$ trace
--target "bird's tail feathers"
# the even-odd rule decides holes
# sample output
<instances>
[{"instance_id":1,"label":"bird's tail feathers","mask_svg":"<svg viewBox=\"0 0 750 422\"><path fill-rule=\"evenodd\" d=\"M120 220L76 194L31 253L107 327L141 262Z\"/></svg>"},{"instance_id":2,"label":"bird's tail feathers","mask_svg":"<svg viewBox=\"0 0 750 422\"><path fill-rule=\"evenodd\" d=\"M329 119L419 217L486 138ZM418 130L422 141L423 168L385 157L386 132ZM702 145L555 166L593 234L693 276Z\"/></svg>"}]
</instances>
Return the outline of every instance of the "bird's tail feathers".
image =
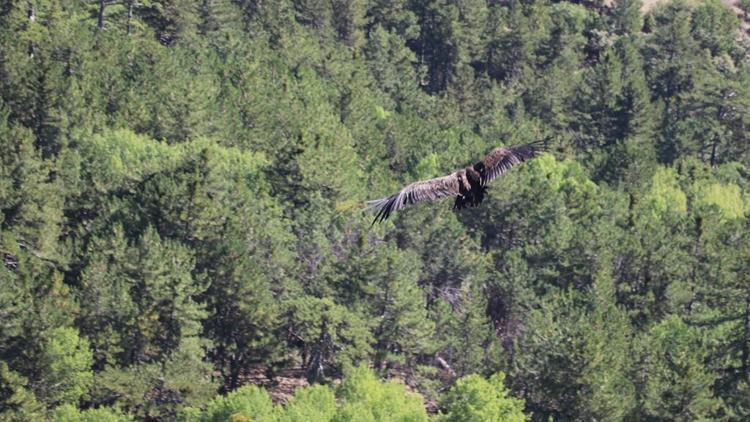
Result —
<instances>
[{"instance_id":1,"label":"bird's tail feathers","mask_svg":"<svg viewBox=\"0 0 750 422\"><path fill-rule=\"evenodd\" d=\"M367 205L364 211L369 214L375 213L381 209L388 201L391 198L387 197L378 199L366 201Z\"/></svg>"},{"instance_id":2,"label":"bird's tail feathers","mask_svg":"<svg viewBox=\"0 0 750 422\"><path fill-rule=\"evenodd\" d=\"M393 195L391 196L379 199L367 201L368 206L364 211L371 214L375 212L375 217L372 224L374 226L375 223L386 220L389 216L393 209L394 204L397 198L397 195Z\"/></svg>"}]
</instances>

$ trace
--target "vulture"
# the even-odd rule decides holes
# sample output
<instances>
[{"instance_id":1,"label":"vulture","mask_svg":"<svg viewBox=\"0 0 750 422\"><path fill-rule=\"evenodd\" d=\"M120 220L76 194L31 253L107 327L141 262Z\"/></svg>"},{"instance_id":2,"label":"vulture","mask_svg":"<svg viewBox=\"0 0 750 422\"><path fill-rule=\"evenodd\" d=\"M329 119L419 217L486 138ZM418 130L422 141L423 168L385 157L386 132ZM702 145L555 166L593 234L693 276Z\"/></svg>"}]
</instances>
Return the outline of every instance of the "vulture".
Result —
<instances>
[{"instance_id":1,"label":"vulture","mask_svg":"<svg viewBox=\"0 0 750 422\"><path fill-rule=\"evenodd\" d=\"M523 144L506 147L499 147L492 150L480 161L473 165L456 171L449 175L422 181L411 183L399 191L385 198L367 201L368 209L377 213L372 224L386 220L392 212L400 210L408 206L419 202L432 201L449 196L455 196L453 209L457 210L466 207L476 207L483 201L489 182L502 175L512 167L537 156L544 150L542 142Z\"/></svg>"}]
</instances>

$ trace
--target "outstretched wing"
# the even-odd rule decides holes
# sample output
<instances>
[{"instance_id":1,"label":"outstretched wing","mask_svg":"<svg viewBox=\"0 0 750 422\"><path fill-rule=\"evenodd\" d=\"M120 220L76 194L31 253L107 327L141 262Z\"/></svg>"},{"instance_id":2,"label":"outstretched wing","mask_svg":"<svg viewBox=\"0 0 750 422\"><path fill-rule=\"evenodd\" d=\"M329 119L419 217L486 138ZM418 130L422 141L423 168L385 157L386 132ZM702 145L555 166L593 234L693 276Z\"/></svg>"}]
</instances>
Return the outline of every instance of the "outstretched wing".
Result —
<instances>
[{"instance_id":1,"label":"outstretched wing","mask_svg":"<svg viewBox=\"0 0 750 422\"><path fill-rule=\"evenodd\" d=\"M493 150L485 156L485 158L473 167L481 167L480 173L482 177L482 184L485 185L506 172L512 167L537 156L542 152L543 148L541 143L528 144L516 145L508 147L500 147Z\"/></svg>"},{"instance_id":2,"label":"outstretched wing","mask_svg":"<svg viewBox=\"0 0 750 422\"><path fill-rule=\"evenodd\" d=\"M431 201L448 196L459 195L459 182L458 172L455 172L450 175L423 181L414 182L408 185L400 191L388 197L375 200L367 201L368 208L377 212L373 223L387 219L392 212L400 210L409 205L425 201Z\"/></svg>"}]
</instances>

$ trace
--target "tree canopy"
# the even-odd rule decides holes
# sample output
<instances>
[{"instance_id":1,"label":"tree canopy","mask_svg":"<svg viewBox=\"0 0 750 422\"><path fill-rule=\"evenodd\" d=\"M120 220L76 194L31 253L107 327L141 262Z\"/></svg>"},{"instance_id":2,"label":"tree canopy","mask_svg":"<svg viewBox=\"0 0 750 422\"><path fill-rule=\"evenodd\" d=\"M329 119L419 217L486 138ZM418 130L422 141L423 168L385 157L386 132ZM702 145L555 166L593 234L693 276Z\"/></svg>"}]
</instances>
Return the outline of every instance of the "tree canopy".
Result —
<instances>
[{"instance_id":1,"label":"tree canopy","mask_svg":"<svg viewBox=\"0 0 750 422\"><path fill-rule=\"evenodd\" d=\"M135 420L235 421L452 420L747 420L750 416L750 75L747 0L730 9L720 0L611 1L482 0L87 0L0 0L0 420L120 421ZM493 148L537 141L549 138L549 151L495 181L481 207L452 212L449 204L416 205L375 226L363 211L365 200L384 197L413 181L445 174L475 162Z\"/></svg>"}]
</instances>

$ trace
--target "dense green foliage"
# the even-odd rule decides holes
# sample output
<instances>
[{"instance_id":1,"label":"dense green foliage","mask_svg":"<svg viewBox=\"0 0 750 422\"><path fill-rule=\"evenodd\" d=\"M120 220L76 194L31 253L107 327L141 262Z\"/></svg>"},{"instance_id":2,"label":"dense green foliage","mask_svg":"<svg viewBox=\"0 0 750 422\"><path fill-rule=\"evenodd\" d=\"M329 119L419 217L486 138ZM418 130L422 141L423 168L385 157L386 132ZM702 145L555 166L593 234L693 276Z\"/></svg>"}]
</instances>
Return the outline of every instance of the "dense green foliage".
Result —
<instances>
[{"instance_id":1,"label":"dense green foliage","mask_svg":"<svg viewBox=\"0 0 750 422\"><path fill-rule=\"evenodd\" d=\"M668 0L642 15L640 1L458 0L88 0L0 0L0 420L120 421L125 420L399 420L749 420L750 410L750 69L739 17L719 1ZM410 208L374 228L362 210L364 200L385 196L409 181L446 173L477 159L494 146L534 141L550 137L550 152L496 180L481 208L451 212L450 201ZM283 375L303 384L285 404L275 404L271 397Z\"/></svg>"}]
</instances>

